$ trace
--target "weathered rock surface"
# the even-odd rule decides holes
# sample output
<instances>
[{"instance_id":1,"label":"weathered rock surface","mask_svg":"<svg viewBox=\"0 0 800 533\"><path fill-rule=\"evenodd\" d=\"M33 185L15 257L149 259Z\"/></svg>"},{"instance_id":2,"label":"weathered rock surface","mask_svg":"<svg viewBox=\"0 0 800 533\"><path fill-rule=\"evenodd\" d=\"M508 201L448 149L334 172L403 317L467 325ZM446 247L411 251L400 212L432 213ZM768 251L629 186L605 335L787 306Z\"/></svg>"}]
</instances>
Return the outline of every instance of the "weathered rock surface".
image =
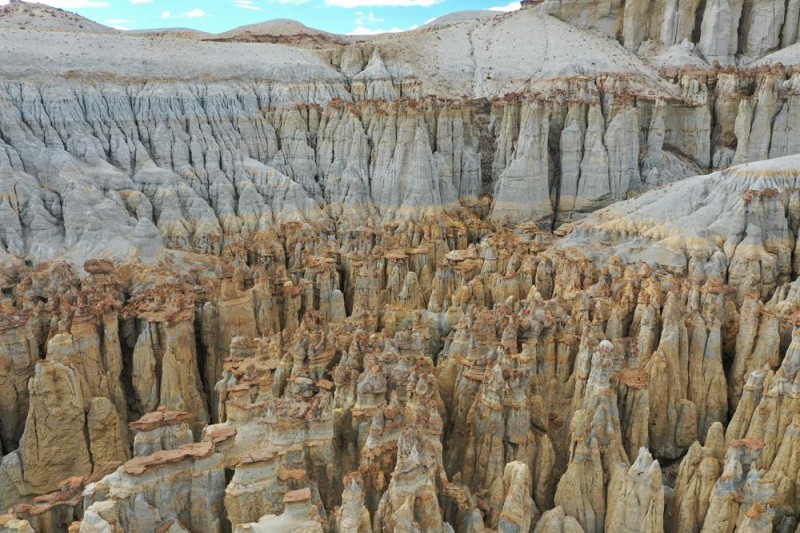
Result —
<instances>
[{"instance_id":1,"label":"weathered rock surface","mask_svg":"<svg viewBox=\"0 0 800 533\"><path fill-rule=\"evenodd\" d=\"M162 450L172 450L193 442L193 435L188 423L194 419L191 413L175 411L168 411L163 408L147 414L138 420L129 424L130 428L136 432L133 443L133 456L146 456Z\"/></svg>"},{"instance_id":2,"label":"weathered rock surface","mask_svg":"<svg viewBox=\"0 0 800 533\"><path fill-rule=\"evenodd\" d=\"M406 218L402 232L346 235L335 241L298 225L272 237L259 255L245 248L238 258L184 255L198 260L190 270L173 261L155 267L86 263L84 276L62 263L18 273L20 290L10 292L9 307L29 307L49 338L45 360L36 362L26 408L29 420L16 451L4 456L0 480L4 504L38 531L79 519L82 530L238 530L405 531L415 527L427 531L656 531L796 526L797 504L791 489L797 478L796 337L793 327L800 300L790 272L779 278L766 268L731 268L742 252L713 236L716 226L704 227L701 240L688 222L676 227L660 244L658 218L645 219L637 205L659 215L675 193L666 188L617 205L575 224L570 235L553 243L544 235L531 240L476 217L439 223ZM720 201L722 213L793 193L792 157L685 180L680 185L700 190L702 210ZM50 321L41 297L53 282L71 288L58 300L59 318ZM769 264L785 230L764 234L758 264ZM54 479L64 473L86 480L68 490ZM667 246L684 261L647 260ZM764 227L792 227L791 207L773 210L785 222ZM42 410L69 423L39 427ZM775 194L756 196L763 180L775 186ZM747 291L729 285L731 277L748 280ZM115 405L117 385L125 392L125 406ZM52 431L71 446L54 449ZM714 179L723 186L702 188L697 183ZM122 430L132 417L133 438ZM74 490L83 491L83 506L76 503ZM212 365L220 377L210 383Z\"/></svg>"},{"instance_id":3,"label":"weathered rock surface","mask_svg":"<svg viewBox=\"0 0 800 533\"><path fill-rule=\"evenodd\" d=\"M309 31L283 20L210 38L120 35L55 12L47 28L19 30L19 12L49 13L50 8L13 5L0 10L0 342L0 512L0 532L300 531L350 533L797 531L800 514L800 384L800 247L800 152L795 41L800 10L796 2L544 1L507 15L465 14L441 19L412 32L357 40ZM48 56L55 45L67 55L57 61Z\"/></svg>"},{"instance_id":4,"label":"weathered rock surface","mask_svg":"<svg viewBox=\"0 0 800 533\"><path fill-rule=\"evenodd\" d=\"M693 47L709 62L716 61L725 64L756 59L774 50L796 44L798 36L798 6L795 2L775 3L767 1L717 0L702 2L696 0L680 1L608 0L597 2L582 0L545 0L541 10L585 28L592 28L618 39L628 49L637 50L644 41L653 40L666 47L688 44Z\"/></svg>"},{"instance_id":5,"label":"weathered rock surface","mask_svg":"<svg viewBox=\"0 0 800 533\"><path fill-rule=\"evenodd\" d=\"M665 79L621 47L560 22L534 9L479 21L466 20L393 38L380 37L365 44L334 44L324 52L286 46L170 40L171 57L165 57L143 37L70 31L37 33L35 48L20 30L8 29L0 40L6 60L0 88L0 113L4 126L0 165L7 202L1 206L3 262L24 259L40 262L66 254L79 264L89 256L157 262L167 248L218 254L282 224L300 222L319 225L387 222L477 204L482 196L489 198L491 218L553 225L572 220L612 202L701 171L796 152L794 70L776 66L749 71L669 71ZM574 32L565 43L593 53L578 64L569 48L517 43L522 31L547 41ZM140 49L152 67L146 73L129 70L136 65L108 62L117 47ZM56 45L61 50L83 49L84 55L53 62L44 51ZM229 58L257 58L259 64L238 65ZM16 67L36 63L40 78ZM214 74L204 82L190 81L198 72ZM453 52L470 49L475 53L456 59ZM415 50L424 50L430 61L421 61Z\"/></svg>"}]
</instances>

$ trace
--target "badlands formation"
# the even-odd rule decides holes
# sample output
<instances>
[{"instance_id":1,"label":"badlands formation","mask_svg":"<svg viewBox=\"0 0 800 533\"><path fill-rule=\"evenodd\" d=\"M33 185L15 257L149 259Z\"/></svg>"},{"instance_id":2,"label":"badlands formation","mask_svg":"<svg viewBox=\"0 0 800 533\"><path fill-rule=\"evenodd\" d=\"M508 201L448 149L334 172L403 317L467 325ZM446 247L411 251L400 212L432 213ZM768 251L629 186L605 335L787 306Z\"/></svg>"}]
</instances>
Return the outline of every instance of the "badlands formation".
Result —
<instances>
[{"instance_id":1,"label":"badlands formation","mask_svg":"<svg viewBox=\"0 0 800 533\"><path fill-rule=\"evenodd\" d=\"M400 533L800 532L800 43L800 0L526 0L518 13L456 13L408 33L362 38L328 35L290 21L276 21L213 35L176 28L126 34L45 6L14 2L0 12L0 532L143 533L155 532Z\"/></svg>"}]
</instances>

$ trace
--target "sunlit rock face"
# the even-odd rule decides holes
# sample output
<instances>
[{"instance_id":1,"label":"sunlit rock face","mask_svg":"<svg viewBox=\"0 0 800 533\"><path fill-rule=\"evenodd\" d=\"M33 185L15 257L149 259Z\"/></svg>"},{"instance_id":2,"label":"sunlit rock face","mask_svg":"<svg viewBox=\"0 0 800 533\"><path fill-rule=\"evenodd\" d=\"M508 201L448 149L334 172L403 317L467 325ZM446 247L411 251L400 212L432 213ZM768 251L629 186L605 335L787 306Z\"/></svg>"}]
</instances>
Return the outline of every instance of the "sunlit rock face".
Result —
<instances>
[{"instance_id":1,"label":"sunlit rock face","mask_svg":"<svg viewBox=\"0 0 800 533\"><path fill-rule=\"evenodd\" d=\"M795 533L800 527L800 291L797 235L800 231L800 133L796 2L536 1L513 13L473 12L451 15L408 33L352 40L280 20L208 38L188 31L127 35L44 6L19 3L0 8L0 343L0 533L79 532L540 533L702 531Z\"/></svg>"},{"instance_id":2,"label":"sunlit rock face","mask_svg":"<svg viewBox=\"0 0 800 533\"><path fill-rule=\"evenodd\" d=\"M595 29L617 39L628 49L635 50L647 41L654 41L664 46L680 45L697 47L706 60L729 64L742 59L751 61L762 57L768 53L797 43L799 6L793 2L778 4L767 1L717 0L702 2L695 0L682 1L610 0L595 2L583 0L545 0L540 9L563 20L575 23L580 27Z\"/></svg>"}]
</instances>

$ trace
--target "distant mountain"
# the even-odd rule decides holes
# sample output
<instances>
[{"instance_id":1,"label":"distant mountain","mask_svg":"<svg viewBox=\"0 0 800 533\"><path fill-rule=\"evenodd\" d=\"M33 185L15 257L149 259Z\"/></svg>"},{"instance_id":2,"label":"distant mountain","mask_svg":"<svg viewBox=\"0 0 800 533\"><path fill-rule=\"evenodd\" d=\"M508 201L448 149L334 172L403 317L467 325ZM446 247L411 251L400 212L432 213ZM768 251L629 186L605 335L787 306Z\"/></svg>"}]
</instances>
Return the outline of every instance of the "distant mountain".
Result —
<instances>
[{"instance_id":1,"label":"distant mountain","mask_svg":"<svg viewBox=\"0 0 800 533\"><path fill-rule=\"evenodd\" d=\"M77 14L42 4L16 1L0 7L0 28L27 29L35 28L40 31L54 31L109 34L120 33L119 30L100 24Z\"/></svg>"}]
</instances>

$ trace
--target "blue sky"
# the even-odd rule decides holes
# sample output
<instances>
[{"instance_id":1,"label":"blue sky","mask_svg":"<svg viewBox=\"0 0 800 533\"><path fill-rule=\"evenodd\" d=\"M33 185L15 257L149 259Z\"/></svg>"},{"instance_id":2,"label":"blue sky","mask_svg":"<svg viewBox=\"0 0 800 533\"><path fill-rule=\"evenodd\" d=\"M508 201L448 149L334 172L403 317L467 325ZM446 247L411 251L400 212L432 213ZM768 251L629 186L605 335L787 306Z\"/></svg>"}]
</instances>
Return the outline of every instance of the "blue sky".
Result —
<instances>
[{"instance_id":1,"label":"blue sky","mask_svg":"<svg viewBox=\"0 0 800 533\"><path fill-rule=\"evenodd\" d=\"M98 22L122 29L138 29L162 27L186 27L216 33L228 30L238 26L278 18L288 18L298 20L308 26L336 33L365 34L412 29L432 19L455 11L477 9L515 10L520 3L507 0L38 0L42 3L76 12ZM0 5L6 4L9 0L0 0Z\"/></svg>"}]
</instances>

